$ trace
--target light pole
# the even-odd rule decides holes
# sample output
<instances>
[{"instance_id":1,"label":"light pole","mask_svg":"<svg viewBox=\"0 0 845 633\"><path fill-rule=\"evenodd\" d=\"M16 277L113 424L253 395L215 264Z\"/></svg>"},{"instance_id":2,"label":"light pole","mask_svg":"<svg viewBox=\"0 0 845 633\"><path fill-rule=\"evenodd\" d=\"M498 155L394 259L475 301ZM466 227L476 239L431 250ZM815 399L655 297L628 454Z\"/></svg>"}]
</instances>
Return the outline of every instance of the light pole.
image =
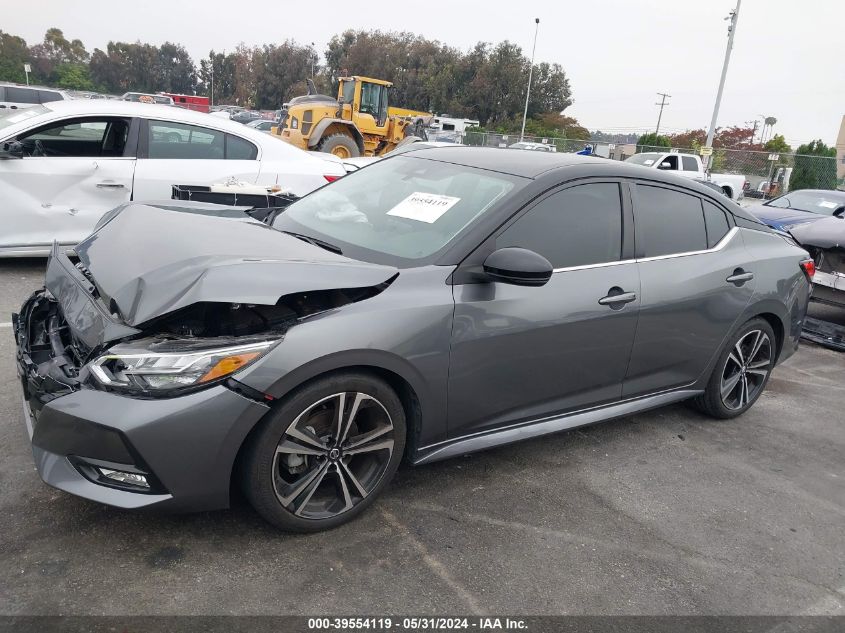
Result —
<instances>
[{"instance_id":1,"label":"light pole","mask_svg":"<svg viewBox=\"0 0 845 633\"><path fill-rule=\"evenodd\" d=\"M736 8L726 19L730 20L729 32L722 72L715 102L711 121L705 145L707 147L712 147L719 110L731 54L741 2L741 0L737 0ZM710 156L705 156L706 166L709 166Z\"/></svg>"},{"instance_id":2,"label":"light pole","mask_svg":"<svg viewBox=\"0 0 845 633\"><path fill-rule=\"evenodd\" d=\"M656 129L655 136L659 136L659 129L662 117L662 113L665 105L669 105L666 102L666 97L671 98L671 95L664 93L656 93L663 98L660 103L656 103L655 105L659 105L660 109Z\"/></svg>"},{"instance_id":3,"label":"light pole","mask_svg":"<svg viewBox=\"0 0 845 633\"><path fill-rule=\"evenodd\" d=\"M537 36L540 22L539 18L535 18L535 36L532 50L531 65L529 70L529 74L523 119L520 137L520 141L523 141L526 123L530 92L533 73L534 57L536 49Z\"/></svg>"},{"instance_id":4,"label":"light pole","mask_svg":"<svg viewBox=\"0 0 845 633\"><path fill-rule=\"evenodd\" d=\"M210 103L210 107L213 107L214 103L214 58L212 54L211 61L211 80Z\"/></svg>"},{"instance_id":5,"label":"light pole","mask_svg":"<svg viewBox=\"0 0 845 633\"><path fill-rule=\"evenodd\" d=\"M311 65L311 78L313 81L314 75L314 69L316 54L316 52L314 48L315 47L315 43L311 41L311 46L312 50L310 51Z\"/></svg>"}]
</instances>

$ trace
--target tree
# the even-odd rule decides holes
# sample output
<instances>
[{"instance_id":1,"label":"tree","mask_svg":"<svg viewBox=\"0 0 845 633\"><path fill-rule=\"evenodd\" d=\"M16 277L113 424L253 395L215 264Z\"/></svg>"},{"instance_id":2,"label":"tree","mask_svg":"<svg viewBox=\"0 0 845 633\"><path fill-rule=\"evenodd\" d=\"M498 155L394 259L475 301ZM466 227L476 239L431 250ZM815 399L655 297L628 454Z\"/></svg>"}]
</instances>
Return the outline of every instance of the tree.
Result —
<instances>
[{"instance_id":1,"label":"tree","mask_svg":"<svg viewBox=\"0 0 845 633\"><path fill-rule=\"evenodd\" d=\"M668 136L672 148L688 149L692 149L696 150L705 144L707 135L705 129L696 129L674 134Z\"/></svg>"},{"instance_id":2,"label":"tree","mask_svg":"<svg viewBox=\"0 0 845 633\"><path fill-rule=\"evenodd\" d=\"M23 38L6 33L0 30L0 80L22 83L25 81L26 77L24 70L24 64L29 61L29 53L26 42Z\"/></svg>"},{"instance_id":3,"label":"tree","mask_svg":"<svg viewBox=\"0 0 845 633\"><path fill-rule=\"evenodd\" d=\"M81 40L77 39L69 41L65 38L62 30L54 27L47 30L42 43L30 47L30 55L34 75L37 81L48 83L57 83L60 66L67 64L78 66L87 64L90 57ZM78 71L70 71L71 74L78 74Z\"/></svg>"},{"instance_id":4,"label":"tree","mask_svg":"<svg viewBox=\"0 0 845 633\"><path fill-rule=\"evenodd\" d=\"M819 139L797 147L793 171L790 178L789 187L791 191L802 189L835 189L837 184L836 173L836 147L829 147Z\"/></svg>"},{"instance_id":5,"label":"tree","mask_svg":"<svg viewBox=\"0 0 845 633\"><path fill-rule=\"evenodd\" d=\"M775 153L792 153L792 148L785 140L783 135L776 134L764 144L763 149L768 152Z\"/></svg>"},{"instance_id":6,"label":"tree","mask_svg":"<svg viewBox=\"0 0 845 633\"><path fill-rule=\"evenodd\" d=\"M637 141L637 151L640 152L653 147L657 148L662 147L669 148L672 146L668 137L654 133L648 133L639 137Z\"/></svg>"},{"instance_id":7,"label":"tree","mask_svg":"<svg viewBox=\"0 0 845 633\"><path fill-rule=\"evenodd\" d=\"M75 90L89 91L94 89L94 85L90 78L87 64L66 63L61 65L57 68L56 75L56 85L61 88Z\"/></svg>"}]
</instances>

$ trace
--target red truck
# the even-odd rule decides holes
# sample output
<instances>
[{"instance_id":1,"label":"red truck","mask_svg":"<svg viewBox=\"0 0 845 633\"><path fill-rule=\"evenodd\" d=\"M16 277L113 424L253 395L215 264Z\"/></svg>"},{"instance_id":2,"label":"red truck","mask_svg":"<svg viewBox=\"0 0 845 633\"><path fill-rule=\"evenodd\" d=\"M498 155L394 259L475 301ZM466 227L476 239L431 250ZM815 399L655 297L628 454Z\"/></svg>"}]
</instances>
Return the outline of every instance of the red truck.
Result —
<instances>
[{"instance_id":1,"label":"red truck","mask_svg":"<svg viewBox=\"0 0 845 633\"><path fill-rule=\"evenodd\" d=\"M176 106L185 108L191 110L208 113L209 111L209 97L201 96L167 93L160 93L172 98Z\"/></svg>"}]
</instances>

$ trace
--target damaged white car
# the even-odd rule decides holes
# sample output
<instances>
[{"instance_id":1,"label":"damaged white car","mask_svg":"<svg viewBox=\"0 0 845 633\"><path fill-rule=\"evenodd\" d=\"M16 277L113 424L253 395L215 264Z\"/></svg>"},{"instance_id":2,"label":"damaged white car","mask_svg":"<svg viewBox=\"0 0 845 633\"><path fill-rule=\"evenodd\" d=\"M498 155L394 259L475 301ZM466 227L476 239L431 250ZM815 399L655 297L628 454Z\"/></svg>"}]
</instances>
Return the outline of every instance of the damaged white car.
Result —
<instances>
[{"instance_id":1,"label":"damaged white car","mask_svg":"<svg viewBox=\"0 0 845 633\"><path fill-rule=\"evenodd\" d=\"M279 185L283 190L301 196L347 173L339 160L328 154L308 153L259 131L209 115L165 106L109 100L70 100L39 105L0 116L0 257L47 255L54 240L64 247L71 247L87 236L104 213L130 200L170 199L172 184L182 182L200 185L233 179L261 185Z\"/></svg>"}]
</instances>

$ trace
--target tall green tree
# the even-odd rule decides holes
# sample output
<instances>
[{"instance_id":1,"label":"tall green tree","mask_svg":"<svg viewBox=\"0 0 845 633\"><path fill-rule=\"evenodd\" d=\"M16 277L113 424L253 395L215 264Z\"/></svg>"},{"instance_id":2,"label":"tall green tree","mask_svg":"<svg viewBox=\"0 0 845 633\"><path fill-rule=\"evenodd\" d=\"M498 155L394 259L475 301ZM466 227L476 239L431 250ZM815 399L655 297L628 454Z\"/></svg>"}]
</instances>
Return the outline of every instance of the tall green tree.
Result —
<instances>
[{"instance_id":1,"label":"tall green tree","mask_svg":"<svg viewBox=\"0 0 845 633\"><path fill-rule=\"evenodd\" d=\"M0 31L0 80L23 83L26 78L23 65L29 61L29 51L26 42L23 38Z\"/></svg>"},{"instance_id":2,"label":"tall green tree","mask_svg":"<svg viewBox=\"0 0 845 633\"><path fill-rule=\"evenodd\" d=\"M796 153L793 170L790 178L789 187L791 191L802 189L835 189L837 184L836 173L836 147L829 147L819 139L800 146L796 149Z\"/></svg>"},{"instance_id":3,"label":"tall green tree","mask_svg":"<svg viewBox=\"0 0 845 633\"><path fill-rule=\"evenodd\" d=\"M638 151L646 151L651 148L658 148L662 147L669 148L672 146L669 138L652 132L640 136L637 141Z\"/></svg>"}]
</instances>

